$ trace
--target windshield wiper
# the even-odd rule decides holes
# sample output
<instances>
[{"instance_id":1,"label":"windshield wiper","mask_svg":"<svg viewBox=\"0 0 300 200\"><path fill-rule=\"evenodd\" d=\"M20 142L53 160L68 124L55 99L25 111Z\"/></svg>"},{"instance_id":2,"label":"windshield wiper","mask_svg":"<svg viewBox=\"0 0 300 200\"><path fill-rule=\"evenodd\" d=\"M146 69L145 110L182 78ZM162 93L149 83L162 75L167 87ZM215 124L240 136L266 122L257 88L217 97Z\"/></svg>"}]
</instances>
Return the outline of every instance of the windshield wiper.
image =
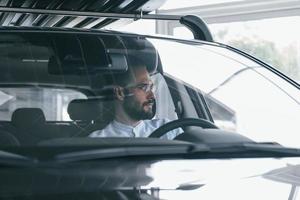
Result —
<instances>
[{"instance_id":1,"label":"windshield wiper","mask_svg":"<svg viewBox=\"0 0 300 200\"><path fill-rule=\"evenodd\" d=\"M23 167L27 166L31 166L35 165L38 161L37 159L33 158L18 154L2 150L0 150L0 165L17 166L23 166Z\"/></svg>"},{"instance_id":2,"label":"windshield wiper","mask_svg":"<svg viewBox=\"0 0 300 200\"><path fill-rule=\"evenodd\" d=\"M97 148L86 150L81 150L58 154L54 156L54 163L64 163L85 161L99 159L121 158L142 156L143 157L147 156L147 158L151 157L156 158L193 158L191 159L200 158L234 158L257 157L293 157L300 156L300 149L292 148L287 148L278 144L272 143L258 143L253 142L253 143L222 144L197 144L189 143L182 145L166 145L162 146L158 145L114 147Z\"/></svg>"},{"instance_id":3,"label":"windshield wiper","mask_svg":"<svg viewBox=\"0 0 300 200\"><path fill-rule=\"evenodd\" d=\"M214 158L212 157L218 158L243 157L296 157L300 157L300 149L295 148L291 148L285 147L279 144L270 142L268 143L244 142L246 143L228 144L209 144L210 150L205 156L205 157ZM193 154L202 153L201 150L199 153L196 148L189 153Z\"/></svg>"},{"instance_id":4,"label":"windshield wiper","mask_svg":"<svg viewBox=\"0 0 300 200\"><path fill-rule=\"evenodd\" d=\"M296 148L293 148L285 147L279 144L275 143L246 143L242 145L245 149L250 150L257 151L268 152L278 154L280 154L292 156L300 156L300 149Z\"/></svg>"},{"instance_id":5,"label":"windshield wiper","mask_svg":"<svg viewBox=\"0 0 300 200\"><path fill-rule=\"evenodd\" d=\"M88 150L70 152L56 155L54 158L55 162L63 163L68 162L73 162L89 160L97 159L101 159L121 157L142 156L153 156L157 157L166 156L170 157L171 156L176 156L183 155L189 153L193 149L197 149L197 152L205 152L209 151L209 147L203 144L199 144L196 148L195 145L186 144L184 145L169 145L159 146L155 145L139 146L130 146L118 147L100 148Z\"/></svg>"}]
</instances>

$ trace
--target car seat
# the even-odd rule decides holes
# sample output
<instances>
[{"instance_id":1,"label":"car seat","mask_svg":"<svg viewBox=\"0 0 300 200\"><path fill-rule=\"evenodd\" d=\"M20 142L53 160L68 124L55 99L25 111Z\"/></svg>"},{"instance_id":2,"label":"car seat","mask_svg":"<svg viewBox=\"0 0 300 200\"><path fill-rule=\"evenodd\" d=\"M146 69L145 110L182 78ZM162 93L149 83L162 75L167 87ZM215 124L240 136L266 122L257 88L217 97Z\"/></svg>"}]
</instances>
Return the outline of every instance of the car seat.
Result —
<instances>
[{"instance_id":1,"label":"car seat","mask_svg":"<svg viewBox=\"0 0 300 200\"><path fill-rule=\"evenodd\" d=\"M67 111L71 120L73 120L73 124L77 127L77 133L73 136L88 136L91 132L96 130L103 129L113 118L114 114L114 110L112 105L113 103L111 99L103 98L96 98L94 99L75 99L70 102Z\"/></svg>"},{"instance_id":2,"label":"car seat","mask_svg":"<svg viewBox=\"0 0 300 200\"><path fill-rule=\"evenodd\" d=\"M21 144L29 145L34 144L43 139L46 131L45 124L46 120L43 111L39 108L18 108L13 112L11 120L13 128L14 126L16 131L16 136L19 140Z\"/></svg>"}]
</instances>

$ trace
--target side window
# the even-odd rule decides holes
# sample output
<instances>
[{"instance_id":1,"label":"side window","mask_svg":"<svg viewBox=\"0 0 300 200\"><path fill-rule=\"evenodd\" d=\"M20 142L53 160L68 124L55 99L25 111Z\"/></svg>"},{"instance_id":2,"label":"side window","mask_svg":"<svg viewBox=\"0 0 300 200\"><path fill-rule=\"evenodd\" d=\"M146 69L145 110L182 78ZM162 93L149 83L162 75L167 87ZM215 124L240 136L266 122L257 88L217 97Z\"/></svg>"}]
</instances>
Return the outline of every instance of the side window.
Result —
<instances>
[{"instance_id":1,"label":"side window","mask_svg":"<svg viewBox=\"0 0 300 200\"><path fill-rule=\"evenodd\" d=\"M194 117L196 115L202 118L211 119L218 125L218 127L222 128L225 130L236 131L236 123L235 112L227 106L221 102L209 95L204 94L203 92L196 88L190 85L185 83L182 81L176 80L176 78L172 77L172 81L177 82L177 84L181 84L186 91L186 94L185 99L187 98L191 100L190 104L188 105L194 104L193 105L196 110L197 111L191 114L186 114L190 117ZM185 108L186 109L181 108L182 106L181 102L176 101L180 104L176 106L176 111L180 113L179 114L182 118L183 111L187 109ZM180 97L177 97L173 96L173 98L177 99ZM209 110L209 112L207 112L207 107ZM176 94L179 91L175 91Z\"/></svg>"},{"instance_id":2,"label":"side window","mask_svg":"<svg viewBox=\"0 0 300 200\"><path fill-rule=\"evenodd\" d=\"M300 115L300 103L299 90L269 70L249 59L227 49L215 46L196 44L187 44L171 41L154 39L151 40L157 49L165 72L199 89L203 95L210 110L212 116L215 122L221 129L238 132L258 142L275 141L281 144L289 146L297 145L296 134L294 131L300 129L299 119Z\"/></svg>"},{"instance_id":3,"label":"side window","mask_svg":"<svg viewBox=\"0 0 300 200\"><path fill-rule=\"evenodd\" d=\"M232 109L226 105L210 95L204 95L205 99L210 111L215 123L217 124L217 126L225 130L232 131L236 131L237 129L236 112Z\"/></svg>"},{"instance_id":4,"label":"side window","mask_svg":"<svg viewBox=\"0 0 300 200\"><path fill-rule=\"evenodd\" d=\"M170 88L170 93L172 96L172 100L174 104L174 108L176 113L179 118L194 118L200 116L196 109L195 108L197 105L197 101L196 103L192 100L198 100L193 98L196 96L189 94L192 93L190 92L195 93L193 89L189 88L186 83L178 79L173 76L168 75L170 74L165 73L164 76L168 85L169 90ZM169 103L164 105L166 107L170 107Z\"/></svg>"}]
</instances>

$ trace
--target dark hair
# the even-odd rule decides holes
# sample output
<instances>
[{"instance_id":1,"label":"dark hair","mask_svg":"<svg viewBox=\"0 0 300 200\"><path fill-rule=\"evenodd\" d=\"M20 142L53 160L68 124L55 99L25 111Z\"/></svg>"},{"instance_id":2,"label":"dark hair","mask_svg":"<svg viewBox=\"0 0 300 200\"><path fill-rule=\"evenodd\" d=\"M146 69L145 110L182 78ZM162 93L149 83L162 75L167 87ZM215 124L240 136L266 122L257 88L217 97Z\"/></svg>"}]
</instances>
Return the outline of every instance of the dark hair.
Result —
<instances>
[{"instance_id":1,"label":"dark hair","mask_svg":"<svg viewBox=\"0 0 300 200\"><path fill-rule=\"evenodd\" d=\"M136 57L129 56L127 60L128 64L128 69L127 71L123 73L115 74L113 76L113 81L115 85L118 85L123 87L127 85L135 80L135 70L141 68L145 68L147 69L146 65L139 59Z\"/></svg>"}]
</instances>

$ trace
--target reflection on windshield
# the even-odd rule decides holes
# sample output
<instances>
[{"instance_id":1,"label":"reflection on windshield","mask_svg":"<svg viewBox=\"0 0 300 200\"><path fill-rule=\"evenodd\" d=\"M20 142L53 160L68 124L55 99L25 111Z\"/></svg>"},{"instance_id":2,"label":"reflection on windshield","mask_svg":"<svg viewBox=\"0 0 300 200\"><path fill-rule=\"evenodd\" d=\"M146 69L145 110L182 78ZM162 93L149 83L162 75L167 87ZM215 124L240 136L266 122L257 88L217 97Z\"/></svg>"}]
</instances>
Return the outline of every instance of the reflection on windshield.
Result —
<instances>
[{"instance_id":1,"label":"reflection on windshield","mask_svg":"<svg viewBox=\"0 0 300 200\"><path fill-rule=\"evenodd\" d=\"M300 131L300 125L298 121L300 114L299 98L300 93L298 89L267 69L251 60L227 49L220 47L201 44L193 45L153 39L152 41L160 54L162 63L166 72L198 88L200 93L203 93L206 98L212 112L213 117L217 125L224 130L234 130L258 142L271 141L275 141L283 145L290 146L300 146L295 138L298 129ZM220 106L227 109L220 113ZM227 113L232 113L231 118ZM188 54L182 52L189 52Z\"/></svg>"}]
</instances>

